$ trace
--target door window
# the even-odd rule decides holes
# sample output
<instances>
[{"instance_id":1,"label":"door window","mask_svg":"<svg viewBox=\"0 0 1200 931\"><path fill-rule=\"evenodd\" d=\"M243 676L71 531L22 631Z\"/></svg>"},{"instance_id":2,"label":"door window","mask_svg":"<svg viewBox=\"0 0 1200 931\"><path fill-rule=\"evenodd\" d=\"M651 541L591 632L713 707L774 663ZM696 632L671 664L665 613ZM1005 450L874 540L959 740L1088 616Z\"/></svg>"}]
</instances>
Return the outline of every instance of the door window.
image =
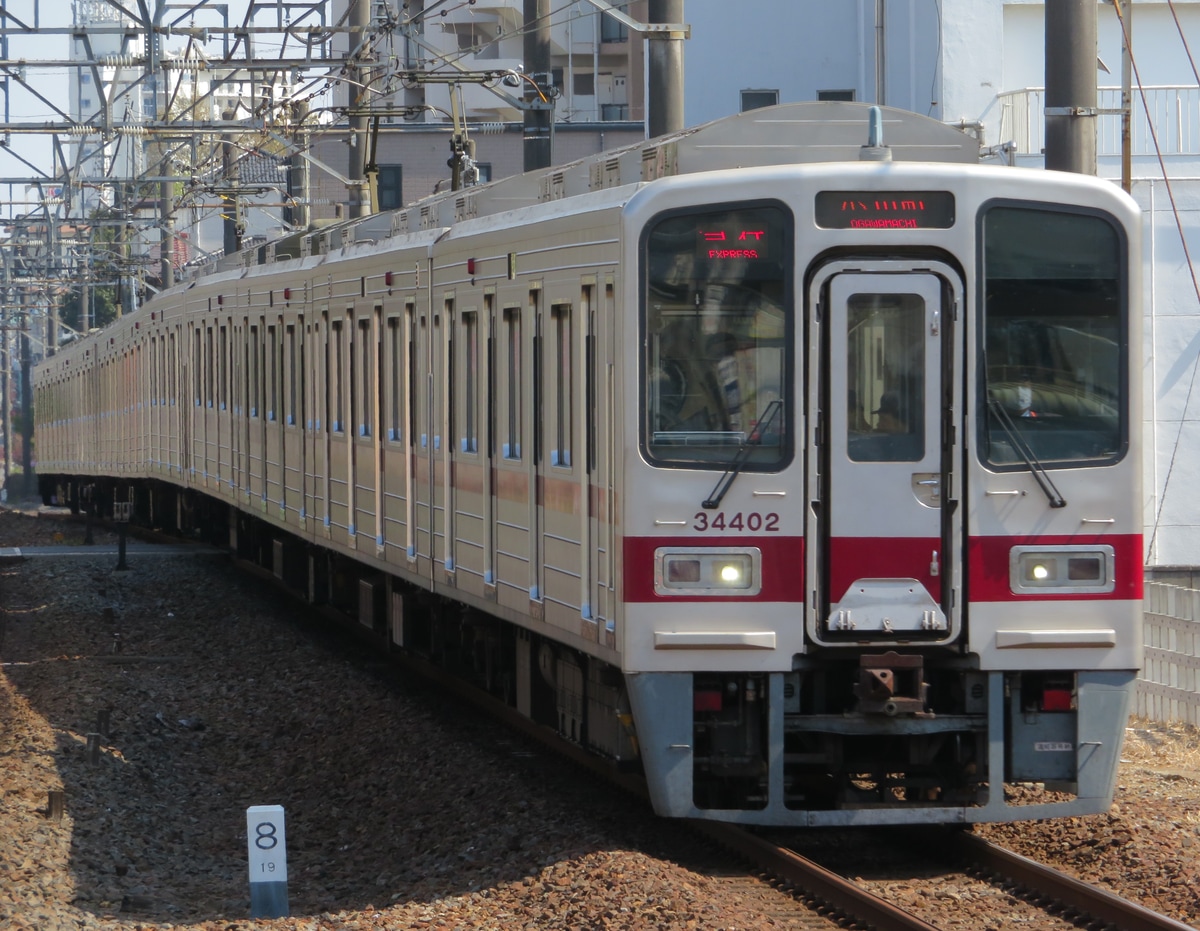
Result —
<instances>
[{"instance_id":1,"label":"door window","mask_svg":"<svg viewBox=\"0 0 1200 931\"><path fill-rule=\"evenodd\" d=\"M915 462L925 458L925 301L917 294L856 294L848 298L846 359L847 451L852 462Z\"/></svg>"}]
</instances>

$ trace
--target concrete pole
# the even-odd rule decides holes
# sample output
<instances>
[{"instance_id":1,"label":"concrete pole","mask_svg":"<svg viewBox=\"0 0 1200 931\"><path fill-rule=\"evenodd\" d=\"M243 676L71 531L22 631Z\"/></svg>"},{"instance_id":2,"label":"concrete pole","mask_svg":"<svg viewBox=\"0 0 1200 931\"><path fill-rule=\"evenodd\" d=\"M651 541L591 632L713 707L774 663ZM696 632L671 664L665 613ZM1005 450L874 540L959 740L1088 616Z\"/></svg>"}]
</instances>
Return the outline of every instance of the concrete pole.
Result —
<instances>
[{"instance_id":1,"label":"concrete pole","mask_svg":"<svg viewBox=\"0 0 1200 931\"><path fill-rule=\"evenodd\" d=\"M21 399L22 421L21 427L22 443L22 463L25 495L32 496L36 491L37 486L33 468L33 458L32 363L32 350L30 330L30 315L28 309L24 306L29 296L23 290L22 295L21 328Z\"/></svg>"},{"instance_id":2,"label":"concrete pole","mask_svg":"<svg viewBox=\"0 0 1200 931\"><path fill-rule=\"evenodd\" d=\"M349 147L349 163L347 175L349 182L349 217L353 219L369 215L370 208L364 197L366 154L368 139L369 113L370 101L366 87L369 81L369 73L358 62L370 18L370 0L349 0L348 22L349 26L350 62L348 70L353 83L348 85L351 104Z\"/></svg>"},{"instance_id":3,"label":"concrete pole","mask_svg":"<svg viewBox=\"0 0 1200 931\"><path fill-rule=\"evenodd\" d=\"M309 225L309 162L301 153L307 151L308 144L306 122L308 114L308 103L301 101L293 105L293 119L295 123L293 142L296 149L289 157L288 184L288 206L285 211L286 222L294 229L302 231L307 230Z\"/></svg>"},{"instance_id":4,"label":"concrete pole","mask_svg":"<svg viewBox=\"0 0 1200 931\"><path fill-rule=\"evenodd\" d=\"M524 111L524 171L548 167L552 164L551 123L553 115L550 87L540 88L547 99L546 105L531 85L525 84L525 99L538 106ZM524 65L526 75L549 75L551 70L549 0L524 0L525 35L524 40Z\"/></svg>"},{"instance_id":5,"label":"concrete pole","mask_svg":"<svg viewBox=\"0 0 1200 931\"><path fill-rule=\"evenodd\" d=\"M4 441L4 479L6 488L8 478L12 473L13 460L12 451L13 444L11 390L12 359L10 331L8 324L9 315L6 310L0 318L0 391L2 398L2 414Z\"/></svg>"},{"instance_id":6,"label":"concrete pole","mask_svg":"<svg viewBox=\"0 0 1200 931\"><path fill-rule=\"evenodd\" d=\"M1091 174L1096 174L1097 40L1097 5L1094 0L1055 0L1045 4L1045 168Z\"/></svg>"},{"instance_id":7,"label":"concrete pole","mask_svg":"<svg viewBox=\"0 0 1200 931\"><path fill-rule=\"evenodd\" d=\"M647 131L651 138L684 129L683 54L683 36L648 33L648 108ZM648 19L649 23L684 23L684 0L649 0Z\"/></svg>"},{"instance_id":8,"label":"concrete pole","mask_svg":"<svg viewBox=\"0 0 1200 931\"><path fill-rule=\"evenodd\" d=\"M1128 0L1112 0L1123 29L1121 78L1122 78L1122 148L1121 163L1122 189L1127 193L1131 192L1132 158L1132 26L1133 3Z\"/></svg>"},{"instance_id":9,"label":"concrete pole","mask_svg":"<svg viewBox=\"0 0 1200 931\"><path fill-rule=\"evenodd\" d=\"M225 255L230 256L241 250L241 237L239 228L240 206L238 190L239 184L239 170L233 154L233 145L230 131L226 129L222 144L222 176L228 192L224 197L226 202L223 211L223 246ZM226 110L222 115L223 121L233 121L235 113L231 110Z\"/></svg>"},{"instance_id":10,"label":"concrete pole","mask_svg":"<svg viewBox=\"0 0 1200 931\"><path fill-rule=\"evenodd\" d=\"M160 281L163 290L172 287L174 283L174 225L172 205L172 182L163 181L160 186L160 220L161 224L160 237Z\"/></svg>"}]
</instances>

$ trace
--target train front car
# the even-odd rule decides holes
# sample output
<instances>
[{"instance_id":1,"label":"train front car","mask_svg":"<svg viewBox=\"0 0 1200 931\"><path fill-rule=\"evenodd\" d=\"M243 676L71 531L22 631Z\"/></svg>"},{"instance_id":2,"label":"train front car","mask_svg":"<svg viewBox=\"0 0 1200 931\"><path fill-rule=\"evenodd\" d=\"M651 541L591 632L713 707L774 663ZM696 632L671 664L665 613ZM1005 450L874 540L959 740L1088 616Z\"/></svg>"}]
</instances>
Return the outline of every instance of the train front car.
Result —
<instances>
[{"instance_id":1,"label":"train front car","mask_svg":"<svg viewBox=\"0 0 1200 931\"><path fill-rule=\"evenodd\" d=\"M1103 811L1109 806L1141 645L1140 399L1130 361L1139 358L1138 210L1107 182L1050 172L886 161L751 169L667 179L639 192L626 209L628 300L638 307L637 326L624 335L625 358L637 358L637 392L629 381L623 513L624 664L640 748L656 808L661 814L777 825L830 825L1011 820Z\"/></svg>"}]
</instances>

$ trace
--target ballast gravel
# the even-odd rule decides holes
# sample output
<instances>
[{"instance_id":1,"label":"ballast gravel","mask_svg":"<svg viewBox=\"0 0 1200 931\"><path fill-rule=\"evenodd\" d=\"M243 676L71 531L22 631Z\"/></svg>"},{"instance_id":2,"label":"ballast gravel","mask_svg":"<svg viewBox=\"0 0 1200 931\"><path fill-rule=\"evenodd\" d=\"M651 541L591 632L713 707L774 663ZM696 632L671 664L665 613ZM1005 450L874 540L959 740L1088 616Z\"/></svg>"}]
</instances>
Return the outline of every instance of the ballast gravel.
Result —
<instances>
[{"instance_id":1,"label":"ballast gravel","mask_svg":"<svg viewBox=\"0 0 1200 931\"><path fill-rule=\"evenodd\" d=\"M390 929L743 929L797 927L770 884L731 883L680 847L679 832L635 802L444 702L430 686L404 681L368 652L351 648L295 614L270 588L243 575L222 555L137 555L118 571L111 553L6 559L4 548L59 544L84 553L82 525L11 507L0 510L0 931L193 929L199 931ZM1200 928L1200 737L1194 728L1131 723L1115 805L1107 815L977 829L985 836ZM252 805L282 805L286 820L288 918L250 919L246 810ZM976 901L935 880L891 885L927 922L965 930L1007 928L994 897ZM115 539L97 529L97 545Z\"/></svg>"}]
</instances>

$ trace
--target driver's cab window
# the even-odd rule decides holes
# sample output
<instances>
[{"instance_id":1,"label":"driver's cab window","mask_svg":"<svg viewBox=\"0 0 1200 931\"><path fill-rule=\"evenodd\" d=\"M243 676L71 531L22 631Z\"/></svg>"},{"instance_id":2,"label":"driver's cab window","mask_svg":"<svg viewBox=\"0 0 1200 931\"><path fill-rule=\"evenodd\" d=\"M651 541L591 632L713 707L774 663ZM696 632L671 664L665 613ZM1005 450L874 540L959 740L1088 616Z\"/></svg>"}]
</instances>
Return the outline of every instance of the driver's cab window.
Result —
<instances>
[{"instance_id":1,"label":"driver's cab window","mask_svg":"<svg viewBox=\"0 0 1200 931\"><path fill-rule=\"evenodd\" d=\"M792 334L790 300L791 221L788 213L776 206L727 208L673 215L651 224L643 241L644 281L642 396L644 403L643 442L648 458L657 464L707 466L726 463L741 452L747 469L779 468L791 456L785 402L790 381L787 361Z\"/></svg>"}]
</instances>

